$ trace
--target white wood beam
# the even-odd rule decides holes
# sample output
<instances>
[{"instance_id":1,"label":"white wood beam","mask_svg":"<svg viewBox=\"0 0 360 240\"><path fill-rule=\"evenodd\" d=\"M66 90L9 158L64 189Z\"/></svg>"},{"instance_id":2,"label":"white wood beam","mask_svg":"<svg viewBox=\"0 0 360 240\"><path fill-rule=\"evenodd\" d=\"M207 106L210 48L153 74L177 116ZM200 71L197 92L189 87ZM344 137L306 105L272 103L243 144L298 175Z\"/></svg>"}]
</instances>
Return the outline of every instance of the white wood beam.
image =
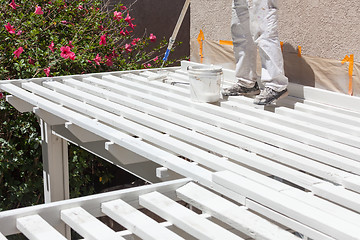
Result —
<instances>
[{"instance_id":1,"label":"white wood beam","mask_svg":"<svg viewBox=\"0 0 360 240\"><path fill-rule=\"evenodd\" d=\"M92 133L87 130L80 127L70 122L66 122L65 125L66 128L76 137L82 142L90 142L103 141L106 140L97 135Z\"/></svg>"},{"instance_id":2,"label":"white wood beam","mask_svg":"<svg viewBox=\"0 0 360 240\"><path fill-rule=\"evenodd\" d=\"M28 103L29 102L24 101L17 97L11 95L7 95L6 97L6 101L8 102L16 109L20 112L22 113L27 112L31 112L34 106L33 105Z\"/></svg>"},{"instance_id":3,"label":"white wood beam","mask_svg":"<svg viewBox=\"0 0 360 240\"><path fill-rule=\"evenodd\" d=\"M137 163L140 163L149 161L149 160L130 151L112 142L105 142L105 149L111 153L118 161L125 165Z\"/></svg>"},{"instance_id":4,"label":"white wood beam","mask_svg":"<svg viewBox=\"0 0 360 240\"><path fill-rule=\"evenodd\" d=\"M42 218L38 215L29 215L31 216L22 217L17 219L16 224L18 229L28 238L32 240L66 240L66 238L57 231L48 223Z\"/></svg>"},{"instance_id":5,"label":"white wood beam","mask_svg":"<svg viewBox=\"0 0 360 240\"><path fill-rule=\"evenodd\" d=\"M16 227L16 219L30 215L39 214L51 225L55 227L60 224L64 224L60 219L60 211L62 210L80 206L95 217L99 217L104 215L101 211L100 207L102 202L106 202L119 199L120 198L135 207L139 207L138 200L138 196L147 193L154 191L157 191L172 198L176 198L175 190L190 181L189 179L182 179L178 180L142 186L93 195L61 201L22 208L5 211L0 212L0 232L6 236L15 234L19 232Z\"/></svg>"},{"instance_id":6,"label":"white wood beam","mask_svg":"<svg viewBox=\"0 0 360 240\"><path fill-rule=\"evenodd\" d=\"M238 240L242 239L229 231L212 222L208 220L203 218L194 212L181 205L157 192L153 192L139 196L139 201L141 205L147 208L157 214L161 217L171 222L176 226L182 229L197 238L205 240L215 239Z\"/></svg>"},{"instance_id":7,"label":"white wood beam","mask_svg":"<svg viewBox=\"0 0 360 240\"><path fill-rule=\"evenodd\" d=\"M289 197L284 194L275 191L262 185L256 183L244 177L227 171L224 171L213 174L213 181L223 186L245 195L249 199L257 202L265 206L281 213L293 219L311 227L317 230L325 233L337 239L349 239L356 240L360 235L360 228L356 225L320 210L299 200Z\"/></svg>"},{"instance_id":8,"label":"white wood beam","mask_svg":"<svg viewBox=\"0 0 360 240\"><path fill-rule=\"evenodd\" d=\"M68 143L64 140L59 137L52 134L52 130L50 126L45 122L41 120L42 149L43 153L44 192L45 198L45 203L57 201L64 200L69 198L69 184L68 161Z\"/></svg>"},{"instance_id":9,"label":"white wood beam","mask_svg":"<svg viewBox=\"0 0 360 240\"><path fill-rule=\"evenodd\" d=\"M106 215L110 217L136 235L143 239L154 240L179 240L183 239L154 220L125 202L119 199L114 201L103 203L101 205L102 210Z\"/></svg>"},{"instance_id":10,"label":"white wood beam","mask_svg":"<svg viewBox=\"0 0 360 240\"><path fill-rule=\"evenodd\" d=\"M52 126L57 125L61 125L65 124L66 120L65 120L54 115L44 110L39 108L40 107L34 107L33 110L34 113L41 119L49 125Z\"/></svg>"},{"instance_id":11,"label":"white wood beam","mask_svg":"<svg viewBox=\"0 0 360 240\"><path fill-rule=\"evenodd\" d=\"M193 206L201 210L210 214L220 220L239 230L254 239L271 240L298 240L298 238L292 234L259 216L249 211L246 207L237 205L193 183L189 183L178 189L176 191L179 198L187 202Z\"/></svg>"},{"instance_id":12,"label":"white wood beam","mask_svg":"<svg viewBox=\"0 0 360 240\"><path fill-rule=\"evenodd\" d=\"M100 240L104 239L109 240L115 240L115 239L119 240L124 238L120 236L114 231L108 227L103 223L80 207L70 208L72 209L61 210L61 219L68 225L82 236L87 239L92 240Z\"/></svg>"}]
</instances>

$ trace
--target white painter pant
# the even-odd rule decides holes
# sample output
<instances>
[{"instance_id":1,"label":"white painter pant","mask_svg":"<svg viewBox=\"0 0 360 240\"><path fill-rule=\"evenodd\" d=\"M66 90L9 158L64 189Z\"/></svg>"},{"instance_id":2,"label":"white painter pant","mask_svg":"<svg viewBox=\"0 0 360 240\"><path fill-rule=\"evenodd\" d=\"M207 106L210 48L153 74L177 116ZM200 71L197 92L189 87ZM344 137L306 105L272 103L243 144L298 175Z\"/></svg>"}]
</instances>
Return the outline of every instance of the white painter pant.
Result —
<instances>
[{"instance_id":1,"label":"white painter pant","mask_svg":"<svg viewBox=\"0 0 360 240\"><path fill-rule=\"evenodd\" d=\"M261 74L261 82L266 86L278 91L284 90L287 86L288 80L284 73L283 57L278 36L277 27L278 18L277 13L277 0L233 0L232 13L232 20L231 29L234 46L234 52L236 63L236 77L239 83L246 87L252 87L257 79L256 69L257 47L258 47L261 60L262 69Z\"/></svg>"}]
</instances>

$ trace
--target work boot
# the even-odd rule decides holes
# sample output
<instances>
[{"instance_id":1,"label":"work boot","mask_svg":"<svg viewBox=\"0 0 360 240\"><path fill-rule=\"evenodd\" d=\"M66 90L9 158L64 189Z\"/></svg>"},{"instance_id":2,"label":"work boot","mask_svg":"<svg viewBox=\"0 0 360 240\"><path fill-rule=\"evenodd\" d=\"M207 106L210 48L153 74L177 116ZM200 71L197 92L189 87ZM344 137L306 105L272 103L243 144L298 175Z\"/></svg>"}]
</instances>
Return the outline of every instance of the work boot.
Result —
<instances>
[{"instance_id":1,"label":"work boot","mask_svg":"<svg viewBox=\"0 0 360 240\"><path fill-rule=\"evenodd\" d=\"M265 105L270 104L277 100L285 97L288 96L288 92L287 89L285 89L279 92L272 89L273 88L265 87L265 89L261 91L261 93L255 97L254 102L254 104L261 105Z\"/></svg>"},{"instance_id":2,"label":"work boot","mask_svg":"<svg viewBox=\"0 0 360 240\"><path fill-rule=\"evenodd\" d=\"M255 87L248 88L243 86L239 83L237 83L230 87L231 88L226 88L222 90L222 95L225 96L248 96L255 95L260 93L260 90L258 86L258 85L257 81L254 86Z\"/></svg>"}]
</instances>

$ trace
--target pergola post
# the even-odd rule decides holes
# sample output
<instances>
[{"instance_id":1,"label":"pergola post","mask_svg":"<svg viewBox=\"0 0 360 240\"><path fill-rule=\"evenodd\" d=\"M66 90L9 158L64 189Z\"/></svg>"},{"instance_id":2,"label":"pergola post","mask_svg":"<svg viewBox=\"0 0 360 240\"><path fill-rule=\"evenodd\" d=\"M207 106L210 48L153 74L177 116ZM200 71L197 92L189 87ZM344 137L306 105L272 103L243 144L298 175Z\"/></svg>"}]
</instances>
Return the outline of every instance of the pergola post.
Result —
<instances>
[{"instance_id":1,"label":"pergola post","mask_svg":"<svg viewBox=\"0 0 360 240\"><path fill-rule=\"evenodd\" d=\"M40 119L42 142L43 167L44 189L44 195L45 203L47 203L69 199L69 180L68 157L68 142L65 140L53 134L51 125L50 125L42 119ZM66 237L70 240L70 229L63 223L59 223L56 229Z\"/></svg>"}]
</instances>

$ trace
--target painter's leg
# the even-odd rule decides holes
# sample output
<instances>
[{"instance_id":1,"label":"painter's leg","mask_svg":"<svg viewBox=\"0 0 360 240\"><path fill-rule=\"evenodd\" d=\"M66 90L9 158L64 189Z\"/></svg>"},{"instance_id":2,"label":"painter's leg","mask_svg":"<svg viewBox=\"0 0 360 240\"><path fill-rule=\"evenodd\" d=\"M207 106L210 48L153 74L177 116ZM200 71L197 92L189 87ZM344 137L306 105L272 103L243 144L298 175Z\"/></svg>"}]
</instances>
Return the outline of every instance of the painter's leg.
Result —
<instances>
[{"instance_id":1,"label":"painter's leg","mask_svg":"<svg viewBox=\"0 0 360 240\"><path fill-rule=\"evenodd\" d=\"M248 0L233 0L232 7L232 18L231 29L234 46L234 54L236 62L235 76L236 76L237 83L230 87L222 90L223 96L252 95L257 95L260 91L258 85L256 82L257 78L256 69L256 61L257 53L256 46L253 40L250 30L249 13L248 4Z\"/></svg>"},{"instance_id":2,"label":"painter's leg","mask_svg":"<svg viewBox=\"0 0 360 240\"><path fill-rule=\"evenodd\" d=\"M255 43L253 41L250 30L249 13L248 5L247 0L233 0L232 12L232 16L231 31L233 40L234 48L234 52L236 63L236 77L239 83L245 87L253 87L257 79L256 68L256 60L257 52Z\"/></svg>"},{"instance_id":3,"label":"painter's leg","mask_svg":"<svg viewBox=\"0 0 360 240\"><path fill-rule=\"evenodd\" d=\"M250 24L252 33L254 40L258 47L262 65L261 80L264 85L278 92L279 92L287 88L288 83L288 79L284 74L284 69L283 56L281 50L278 34L278 11L277 0L253 0L253 6L250 10Z\"/></svg>"}]
</instances>

